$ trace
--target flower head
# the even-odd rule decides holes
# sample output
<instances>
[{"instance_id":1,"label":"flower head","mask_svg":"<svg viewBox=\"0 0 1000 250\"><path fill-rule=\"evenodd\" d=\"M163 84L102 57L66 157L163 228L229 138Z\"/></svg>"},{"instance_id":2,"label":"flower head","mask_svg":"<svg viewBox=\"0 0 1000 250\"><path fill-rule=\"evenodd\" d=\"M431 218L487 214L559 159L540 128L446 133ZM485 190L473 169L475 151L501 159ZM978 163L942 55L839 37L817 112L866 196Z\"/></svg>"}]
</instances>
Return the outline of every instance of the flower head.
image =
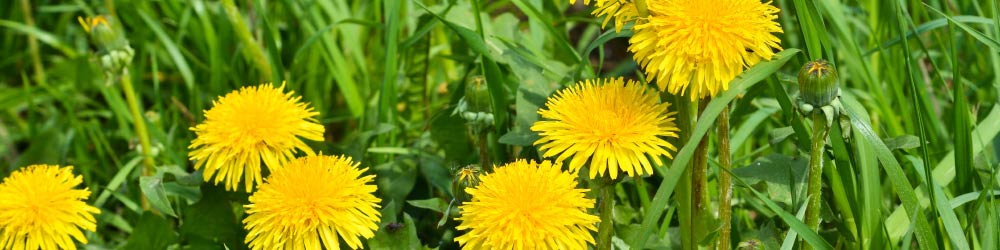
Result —
<instances>
[{"instance_id":1,"label":"flower head","mask_svg":"<svg viewBox=\"0 0 1000 250\"><path fill-rule=\"evenodd\" d=\"M543 119L535 123L530 129L540 133L541 138L533 144L540 145L545 157L559 156L556 161L560 162L572 157L569 168L576 171L590 160L590 177L594 178L598 173L603 176L607 171L612 179L616 179L620 170L631 176L653 173L649 158L658 165L662 165L660 156L673 157L667 150L677 150L663 137L676 137L678 129L674 122L674 112L668 112L669 103L659 101L658 93L632 80L626 82L620 78L615 79L587 80L569 88L561 90L549 99L546 104L547 108L539 111Z\"/></svg>"},{"instance_id":2,"label":"flower head","mask_svg":"<svg viewBox=\"0 0 1000 250\"><path fill-rule=\"evenodd\" d=\"M74 188L82 182L82 177L74 175L71 167L62 167L51 165L32 165L14 172L0 183L0 249L77 249L72 239L84 243L88 242L80 230L96 231L96 222L93 214L99 214L100 210L85 203L91 193L85 188L81 190Z\"/></svg>"},{"instance_id":3,"label":"flower head","mask_svg":"<svg viewBox=\"0 0 1000 250\"><path fill-rule=\"evenodd\" d=\"M352 248L357 249L363 245L357 237L372 238L380 218L379 205L380 199L374 196L377 187L369 183L375 179L374 175L361 176L368 169L359 169L358 165L348 157L342 157L317 155L295 159L283 167L275 170L249 199L251 204L245 206L249 215L243 222L248 232L246 240L251 249L322 249L339 249L340 244L338 238L342 238Z\"/></svg>"},{"instance_id":4,"label":"flower head","mask_svg":"<svg viewBox=\"0 0 1000 250\"><path fill-rule=\"evenodd\" d=\"M763 3L758 0L725 0L713 1L691 0L656 0L649 3L650 16L634 28L635 34L630 40L629 51L634 52L634 58L644 69L650 80L655 78L661 90L667 90L674 94L682 94L686 92L694 99L714 96L728 88L729 83L745 69L763 60L771 60L775 49L780 50L779 39L771 33L784 32L776 21L779 10L769 3Z\"/></svg>"},{"instance_id":5,"label":"flower head","mask_svg":"<svg viewBox=\"0 0 1000 250\"><path fill-rule=\"evenodd\" d=\"M587 209L593 208L595 201L585 197L586 189L577 189L576 175L563 172L560 165L545 160L539 163L521 160L496 168L494 173L483 176L479 185L465 190L472 196L472 200L460 206L461 223L456 229L468 231L454 240L467 249L585 249L589 243L595 243L590 231L596 231L595 224L600 218L587 213Z\"/></svg>"},{"instance_id":6,"label":"flower head","mask_svg":"<svg viewBox=\"0 0 1000 250\"><path fill-rule=\"evenodd\" d=\"M626 23L635 20L638 16L638 11L636 5L630 0L595 0L594 9L591 14L598 17L604 17L602 24L602 28L606 27L609 22L613 19L615 24L616 32L620 32ZM590 0L584 0L584 4L590 4ZM570 3L574 3L578 0L570 0Z\"/></svg>"},{"instance_id":7,"label":"flower head","mask_svg":"<svg viewBox=\"0 0 1000 250\"><path fill-rule=\"evenodd\" d=\"M245 87L230 93L214 102L214 107L205 112L206 121L191 129L196 133L197 137L188 148L194 149L189 153L190 159L195 160L195 169L204 169L204 176L206 183L214 175L216 184L224 180L227 191L237 189L241 179L245 179L246 191L250 192L255 184L261 184L262 161L271 170L280 167L293 158L297 148L309 155L315 154L299 137L316 141L323 140L324 127L316 122L314 117L319 114L299 101L300 97L293 96L294 92L284 93L283 86L276 88L269 84L259 86Z\"/></svg>"}]
</instances>

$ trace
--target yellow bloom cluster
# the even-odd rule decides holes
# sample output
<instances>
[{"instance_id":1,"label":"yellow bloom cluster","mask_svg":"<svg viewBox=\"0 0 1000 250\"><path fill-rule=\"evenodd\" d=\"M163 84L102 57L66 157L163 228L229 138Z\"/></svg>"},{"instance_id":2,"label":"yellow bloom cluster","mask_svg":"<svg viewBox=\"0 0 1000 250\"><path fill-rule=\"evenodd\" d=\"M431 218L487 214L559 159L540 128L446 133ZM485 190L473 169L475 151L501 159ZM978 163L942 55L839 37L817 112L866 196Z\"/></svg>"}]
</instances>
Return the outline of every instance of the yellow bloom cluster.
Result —
<instances>
[{"instance_id":1,"label":"yellow bloom cluster","mask_svg":"<svg viewBox=\"0 0 1000 250\"><path fill-rule=\"evenodd\" d=\"M88 243L81 230L95 231L96 227L94 214L100 214L100 210L87 204L85 200L89 197L90 191L86 188L82 190L75 188L83 182L83 177L72 174L72 167L61 167L53 165L31 165L14 172L0 183L0 249L77 249L74 240L84 243Z\"/></svg>"},{"instance_id":2,"label":"yellow bloom cluster","mask_svg":"<svg viewBox=\"0 0 1000 250\"><path fill-rule=\"evenodd\" d=\"M460 206L461 223L456 229L468 231L463 235L454 239L466 249L587 249L588 243L595 243L590 231L596 231L595 223L599 221L596 216L588 214L586 210L594 207L595 201L585 197L586 189L577 189L576 174L562 171L560 164L547 161L537 162L520 160L495 168L495 172L482 176L478 186L467 188L466 192L472 196L472 200Z\"/></svg>"},{"instance_id":3,"label":"yellow bloom cluster","mask_svg":"<svg viewBox=\"0 0 1000 250\"><path fill-rule=\"evenodd\" d=\"M590 178L607 173L612 179L617 179L619 171L633 176L653 173L652 164L663 165L660 156L672 157L668 151L677 149L664 139L677 136L678 129L674 122L674 112L668 112L669 103L660 102L658 92L632 80L626 81L620 77L613 79L586 80L566 89L560 91L550 98L546 104L547 108L539 111L543 119L532 126L531 130L539 132L541 138L533 144L540 145L544 157L558 156L556 161L561 162L571 157L569 168L575 171L581 168L590 160Z\"/></svg>"},{"instance_id":4,"label":"yellow bloom cluster","mask_svg":"<svg viewBox=\"0 0 1000 250\"><path fill-rule=\"evenodd\" d=\"M368 170L348 157L316 155L300 138L318 141L323 140L324 127L314 118L319 114L310 108L291 92L285 94L283 85L277 88L269 83L257 86L245 87L219 98L210 110L205 111L206 121L191 129L198 135L191 143L189 157L196 162L194 168L203 170L206 183L215 175L214 183L224 182L227 190L236 190L241 179L245 182L247 192L253 192L249 199L250 204L245 206L248 216L242 221L248 232L245 242L253 249L340 249L340 238L351 248L362 248L360 237L372 239L380 221L379 200L374 194L377 187L371 183L376 176L363 174ZM305 157L295 158L296 151L305 152ZM263 178L265 166L271 172L270 176ZM258 190L254 191L254 184L259 184Z\"/></svg>"}]
</instances>

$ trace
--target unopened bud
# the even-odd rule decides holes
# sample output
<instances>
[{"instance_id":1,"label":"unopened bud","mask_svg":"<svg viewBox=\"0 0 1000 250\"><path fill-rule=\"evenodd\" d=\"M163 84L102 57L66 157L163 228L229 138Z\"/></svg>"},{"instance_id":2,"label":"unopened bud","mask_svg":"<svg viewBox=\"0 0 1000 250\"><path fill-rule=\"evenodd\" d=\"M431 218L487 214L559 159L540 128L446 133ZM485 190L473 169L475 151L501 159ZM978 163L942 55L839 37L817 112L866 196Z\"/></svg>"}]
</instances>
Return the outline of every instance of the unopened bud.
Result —
<instances>
[{"instance_id":1,"label":"unopened bud","mask_svg":"<svg viewBox=\"0 0 1000 250\"><path fill-rule=\"evenodd\" d=\"M806 63L800 70L798 77L801 99L806 103L815 106L824 106L830 103L837 95L839 87L836 71L827 61L820 59Z\"/></svg>"},{"instance_id":2,"label":"unopened bud","mask_svg":"<svg viewBox=\"0 0 1000 250\"><path fill-rule=\"evenodd\" d=\"M490 97L490 93L483 76L474 76L467 82L464 97L468 105L467 111L492 113L492 103Z\"/></svg>"}]
</instances>

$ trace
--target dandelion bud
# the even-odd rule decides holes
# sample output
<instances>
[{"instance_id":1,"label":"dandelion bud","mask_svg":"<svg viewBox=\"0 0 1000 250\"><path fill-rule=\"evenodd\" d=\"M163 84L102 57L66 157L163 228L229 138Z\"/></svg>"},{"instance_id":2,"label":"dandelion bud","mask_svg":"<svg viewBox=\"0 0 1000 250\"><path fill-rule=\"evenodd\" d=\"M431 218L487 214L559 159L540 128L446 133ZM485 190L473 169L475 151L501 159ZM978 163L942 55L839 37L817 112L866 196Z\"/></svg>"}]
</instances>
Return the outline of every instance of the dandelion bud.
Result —
<instances>
[{"instance_id":1,"label":"dandelion bud","mask_svg":"<svg viewBox=\"0 0 1000 250\"><path fill-rule=\"evenodd\" d=\"M110 51L126 49L129 45L122 32L113 28L108 19L105 16L99 15L95 17L78 17L78 21L94 42L96 46L103 50Z\"/></svg>"},{"instance_id":2,"label":"dandelion bud","mask_svg":"<svg viewBox=\"0 0 1000 250\"><path fill-rule=\"evenodd\" d=\"M798 79L800 86L801 99L806 103L815 106L824 106L830 103L833 99L837 97L838 89L836 70L826 60L820 59L805 64L799 71Z\"/></svg>"},{"instance_id":3,"label":"dandelion bud","mask_svg":"<svg viewBox=\"0 0 1000 250\"><path fill-rule=\"evenodd\" d=\"M490 93L485 81L482 76L475 76L468 81L467 83L464 95L465 99L469 106L467 111L492 113L492 105L490 97Z\"/></svg>"}]
</instances>

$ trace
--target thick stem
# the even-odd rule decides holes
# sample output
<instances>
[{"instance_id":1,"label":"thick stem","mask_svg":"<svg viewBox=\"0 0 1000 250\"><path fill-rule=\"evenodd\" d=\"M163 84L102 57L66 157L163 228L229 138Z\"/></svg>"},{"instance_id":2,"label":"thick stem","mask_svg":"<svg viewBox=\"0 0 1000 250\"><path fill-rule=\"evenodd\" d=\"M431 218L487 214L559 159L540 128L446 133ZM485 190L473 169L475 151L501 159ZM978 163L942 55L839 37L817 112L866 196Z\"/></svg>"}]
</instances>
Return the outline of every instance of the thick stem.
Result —
<instances>
[{"instance_id":1,"label":"thick stem","mask_svg":"<svg viewBox=\"0 0 1000 250\"><path fill-rule=\"evenodd\" d=\"M476 128L473 128L477 136L477 147L479 151L480 167L488 172L492 171L492 166L490 163L489 156L490 156L488 148L488 133L486 128L480 128L477 124Z\"/></svg>"},{"instance_id":2,"label":"thick stem","mask_svg":"<svg viewBox=\"0 0 1000 250\"><path fill-rule=\"evenodd\" d=\"M146 125L140 109L139 101L137 97L131 81L130 75L127 68L122 69L120 76L122 88L131 114L136 135L139 139L141 147L140 153L142 154L143 158L144 167L142 171L142 176L150 176L153 171L154 171L155 165L151 152L151 144ZM144 210L148 210L149 206L148 201L144 195L142 198L142 206Z\"/></svg>"},{"instance_id":3,"label":"thick stem","mask_svg":"<svg viewBox=\"0 0 1000 250\"><path fill-rule=\"evenodd\" d=\"M717 249L722 250L730 250L731 218L732 180L730 174L731 166L729 124L729 106L727 105L722 111L718 117L717 128L719 160L722 169L719 172L719 215L721 223L720 235Z\"/></svg>"},{"instance_id":4,"label":"thick stem","mask_svg":"<svg viewBox=\"0 0 1000 250\"><path fill-rule=\"evenodd\" d=\"M693 226L696 222L693 217L692 178L692 168L689 167L685 169L676 189L677 217L679 224L679 231L682 249L687 250L692 249L692 244ZM691 132L694 126L694 121L697 119L696 112L697 103L693 101L687 96L674 96L677 105L678 115L677 123L679 131L679 145L685 145L691 138Z\"/></svg>"},{"instance_id":5,"label":"thick stem","mask_svg":"<svg viewBox=\"0 0 1000 250\"><path fill-rule=\"evenodd\" d=\"M707 175L707 161L708 137L702 137L695 151L691 167L692 172L691 176L692 192L692 230L689 249L698 249L698 244L707 236L710 212L708 208ZM699 102L697 115L702 114L709 99L704 99Z\"/></svg>"},{"instance_id":6,"label":"thick stem","mask_svg":"<svg viewBox=\"0 0 1000 250\"><path fill-rule=\"evenodd\" d=\"M615 181L606 176L604 176L597 180L599 187L599 195L598 199L599 205L599 216L601 221L599 225L598 231L597 250L610 250L612 247L612 238L614 234L613 212L615 189Z\"/></svg>"},{"instance_id":7,"label":"thick stem","mask_svg":"<svg viewBox=\"0 0 1000 250\"><path fill-rule=\"evenodd\" d=\"M813 126L813 135L810 155L809 168L808 187L807 191L808 197L808 205L806 213L806 224L812 231L818 231L821 199L822 173L822 153L825 145L826 131L826 121L824 115L818 110L812 114ZM803 249L811 249L811 247L803 242Z\"/></svg>"}]
</instances>

